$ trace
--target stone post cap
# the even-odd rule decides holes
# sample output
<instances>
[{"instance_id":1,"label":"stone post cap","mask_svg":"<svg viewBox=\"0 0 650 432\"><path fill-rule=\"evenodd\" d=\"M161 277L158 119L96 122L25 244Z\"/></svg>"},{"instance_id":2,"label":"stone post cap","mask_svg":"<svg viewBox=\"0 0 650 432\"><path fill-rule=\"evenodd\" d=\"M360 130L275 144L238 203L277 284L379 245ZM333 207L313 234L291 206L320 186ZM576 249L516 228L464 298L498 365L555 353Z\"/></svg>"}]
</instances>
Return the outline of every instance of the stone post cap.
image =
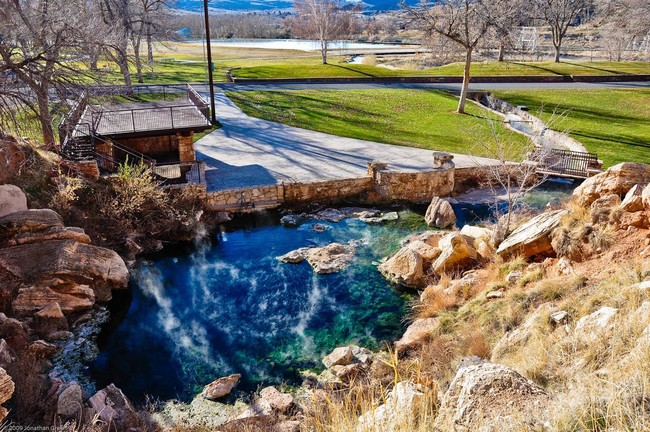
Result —
<instances>
[{"instance_id":1,"label":"stone post cap","mask_svg":"<svg viewBox=\"0 0 650 432\"><path fill-rule=\"evenodd\" d=\"M434 168L437 168L442 167L445 163L453 161L454 155L449 153L438 151L434 151L433 153L432 151L434 161L433 164Z\"/></svg>"}]
</instances>

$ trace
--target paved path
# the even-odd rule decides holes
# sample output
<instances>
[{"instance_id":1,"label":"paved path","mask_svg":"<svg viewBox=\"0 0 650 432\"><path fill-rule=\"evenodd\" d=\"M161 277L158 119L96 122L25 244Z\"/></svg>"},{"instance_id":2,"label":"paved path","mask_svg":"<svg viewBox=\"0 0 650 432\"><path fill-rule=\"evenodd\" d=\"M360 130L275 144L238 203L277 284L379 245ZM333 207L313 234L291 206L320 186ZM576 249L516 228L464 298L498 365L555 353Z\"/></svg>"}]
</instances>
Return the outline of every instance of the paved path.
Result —
<instances>
[{"instance_id":1,"label":"paved path","mask_svg":"<svg viewBox=\"0 0 650 432\"><path fill-rule=\"evenodd\" d=\"M206 162L206 179L209 191L256 186L278 184L284 181L313 182L334 179L354 178L365 175L368 161L375 160L388 163L391 168L407 171L417 171L431 169L433 160L432 151L392 145L336 136L289 126L247 116L222 93L215 95L216 111L223 127L200 139L195 145L198 159ZM454 161L458 167L472 167L484 163L495 163L491 160L456 154Z\"/></svg>"},{"instance_id":2,"label":"paved path","mask_svg":"<svg viewBox=\"0 0 650 432\"><path fill-rule=\"evenodd\" d=\"M253 84L241 83L231 84L216 84L215 87L223 91L273 91L296 90L341 90L364 89L437 89L451 91L460 91L461 83L409 83L389 82L387 83L283 83ZM543 83L470 83L470 90L486 91L491 90L523 90L546 89L605 89L628 88L643 88L650 89L650 81L638 81L634 82L605 82L595 83L573 82ZM207 87L203 86L206 92Z\"/></svg>"}]
</instances>

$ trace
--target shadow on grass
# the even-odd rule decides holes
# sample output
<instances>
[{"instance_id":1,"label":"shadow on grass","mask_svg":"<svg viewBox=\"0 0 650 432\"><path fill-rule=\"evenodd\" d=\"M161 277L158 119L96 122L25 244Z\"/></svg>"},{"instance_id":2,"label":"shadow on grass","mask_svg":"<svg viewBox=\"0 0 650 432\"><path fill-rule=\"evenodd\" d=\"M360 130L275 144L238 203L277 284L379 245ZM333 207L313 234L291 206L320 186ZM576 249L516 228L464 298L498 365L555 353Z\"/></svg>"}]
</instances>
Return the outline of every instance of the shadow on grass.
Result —
<instances>
[{"instance_id":1,"label":"shadow on grass","mask_svg":"<svg viewBox=\"0 0 650 432\"><path fill-rule=\"evenodd\" d=\"M562 76L570 76L570 74L562 73L558 71L548 68L536 65L528 64L527 63L513 62L512 64L518 65L524 67L541 70L544 71L549 72L552 74Z\"/></svg>"},{"instance_id":2,"label":"shadow on grass","mask_svg":"<svg viewBox=\"0 0 650 432\"><path fill-rule=\"evenodd\" d=\"M330 66L339 68L354 72L368 77L375 77L375 75L369 74L365 72L363 72L357 69L340 65L336 64L327 64Z\"/></svg>"},{"instance_id":3,"label":"shadow on grass","mask_svg":"<svg viewBox=\"0 0 650 432\"><path fill-rule=\"evenodd\" d=\"M589 66L584 64L568 62L564 62L565 64L587 69L591 69L603 72L607 72L612 74L621 75L627 75L630 73L622 72L610 69L600 68L593 66Z\"/></svg>"}]
</instances>

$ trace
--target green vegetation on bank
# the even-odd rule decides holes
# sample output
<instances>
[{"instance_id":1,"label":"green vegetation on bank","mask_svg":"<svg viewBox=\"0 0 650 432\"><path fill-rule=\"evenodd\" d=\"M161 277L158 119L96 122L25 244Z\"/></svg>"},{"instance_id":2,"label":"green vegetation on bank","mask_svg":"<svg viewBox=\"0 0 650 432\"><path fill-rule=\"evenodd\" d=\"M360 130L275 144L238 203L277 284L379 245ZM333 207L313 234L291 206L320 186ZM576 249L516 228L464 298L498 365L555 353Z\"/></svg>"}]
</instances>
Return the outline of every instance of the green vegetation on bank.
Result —
<instances>
[{"instance_id":1,"label":"green vegetation on bank","mask_svg":"<svg viewBox=\"0 0 650 432\"><path fill-rule=\"evenodd\" d=\"M501 123L499 117L473 104L468 105L468 116L455 113L457 98L446 92L430 90L376 90L345 90L341 91L323 90L268 92L232 92L227 94L247 115L336 135L392 144L458 153L486 155L485 151L477 143L492 139L495 130L501 136L507 132ZM522 135L506 133L517 143L525 143Z\"/></svg>"},{"instance_id":2,"label":"green vegetation on bank","mask_svg":"<svg viewBox=\"0 0 650 432\"><path fill-rule=\"evenodd\" d=\"M498 91L493 94L515 105L526 105L534 115L538 115L553 129L567 132L574 138L583 143L588 150L595 153L609 166L625 161L650 163L650 89L608 89L604 90L550 90Z\"/></svg>"}]
</instances>

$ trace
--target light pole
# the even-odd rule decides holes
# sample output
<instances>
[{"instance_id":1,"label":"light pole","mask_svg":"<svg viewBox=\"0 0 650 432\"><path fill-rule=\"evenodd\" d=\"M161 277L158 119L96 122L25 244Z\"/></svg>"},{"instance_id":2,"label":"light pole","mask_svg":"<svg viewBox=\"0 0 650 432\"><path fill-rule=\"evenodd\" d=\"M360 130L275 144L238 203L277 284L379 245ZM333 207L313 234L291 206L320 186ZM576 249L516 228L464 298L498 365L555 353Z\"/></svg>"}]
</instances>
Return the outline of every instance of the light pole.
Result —
<instances>
[{"instance_id":1,"label":"light pole","mask_svg":"<svg viewBox=\"0 0 650 432\"><path fill-rule=\"evenodd\" d=\"M214 91L213 68L212 56L211 51L210 28L209 23L208 0L204 0L204 12L205 26L206 42L207 46L206 51L207 51L208 71L209 85L210 95L211 117L211 122L213 126L217 123L215 110Z\"/></svg>"}]
</instances>

